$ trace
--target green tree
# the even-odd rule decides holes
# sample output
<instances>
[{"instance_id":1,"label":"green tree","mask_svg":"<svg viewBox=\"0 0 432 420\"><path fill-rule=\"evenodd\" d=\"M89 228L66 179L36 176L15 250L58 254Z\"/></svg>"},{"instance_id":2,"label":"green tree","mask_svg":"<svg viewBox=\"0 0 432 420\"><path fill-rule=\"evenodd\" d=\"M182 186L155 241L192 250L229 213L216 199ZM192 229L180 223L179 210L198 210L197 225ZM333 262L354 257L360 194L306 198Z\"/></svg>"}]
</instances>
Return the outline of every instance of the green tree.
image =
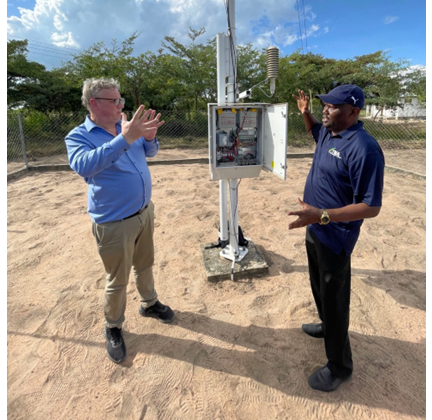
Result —
<instances>
[{"instance_id":1,"label":"green tree","mask_svg":"<svg viewBox=\"0 0 432 420\"><path fill-rule=\"evenodd\" d=\"M27 91L36 86L40 77L45 70L44 66L38 63L32 61L28 61L27 57L28 51L27 46L29 45L27 40L20 41L16 40L12 40L7 42L7 102L9 108L26 105L26 91Z\"/></svg>"},{"instance_id":2,"label":"green tree","mask_svg":"<svg viewBox=\"0 0 432 420\"><path fill-rule=\"evenodd\" d=\"M135 31L130 37L125 40L119 45L116 39L112 39L110 47L103 42L98 42L82 52L73 56L73 60L66 62L62 68L63 72L68 75L67 77L69 84L80 89L82 88L83 81L90 78L99 78L104 77L116 79L120 84L121 93L126 99L125 110L133 110L143 103L148 103L148 94L151 90L151 70L157 56L151 52L147 52L136 56L132 56L134 49L135 40L139 37L139 33Z\"/></svg>"},{"instance_id":3,"label":"green tree","mask_svg":"<svg viewBox=\"0 0 432 420\"><path fill-rule=\"evenodd\" d=\"M167 76L181 83L182 86L181 95L178 99L180 105L195 109L205 109L207 103L216 101L217 92L216 65L216 43L215 39L209 40L204 44L200 43L194 43L196 39L205 32L205 27L197 31L190 28L189 36L192 42L188 45L181 44L172 37L165 37L161 45L178 59L171 63L172 65L168 70Z\"/></svg>"},{"instance_id":4,"label":"green tree","mask_svg":"<svg viewBox=\"0 0 432 420\"><path fill-rule=\"evenodd\" d=\"M426 104L426 68L419 68L421 69L416 69L407 73L405 79L405 84L407 95L414 95L418 98L420 102Z\"/></svg>"},{"instance_id":5,"label":"green tree","mask_svg":"<svg viewBox=\"0 0 432 420\"><path fill-rule=\"evenodd\" d=\"M367 104L375 105L379 107L393 107L398 105L399 100L407 90L406 80L409 63L403 60L391 61L387 54L381 51L375 53L357 56L352 59L342 60L329 59L317 54L302 54L296 52L280 59L280 74L276 96L276 101L288 101L295 105L291 95L301 88L313 97L317 94L327 93L336 86L343 84L356 84L364 90ZM314 99L313 105L318 105L319 101Z\"/></svg>"}]
</instances>

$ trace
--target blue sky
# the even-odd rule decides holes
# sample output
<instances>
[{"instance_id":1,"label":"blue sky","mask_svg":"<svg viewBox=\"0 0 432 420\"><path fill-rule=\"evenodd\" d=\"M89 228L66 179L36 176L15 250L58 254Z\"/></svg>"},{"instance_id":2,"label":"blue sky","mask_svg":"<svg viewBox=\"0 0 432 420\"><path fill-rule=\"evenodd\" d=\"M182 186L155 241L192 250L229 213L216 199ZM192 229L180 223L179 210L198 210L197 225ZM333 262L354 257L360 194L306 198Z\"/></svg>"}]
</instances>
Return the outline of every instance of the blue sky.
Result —
<instances>
[{"instance_id":1,"label":"blue sky","mask_svg":"<svg viewBox=\"0 0 432 420\"><path fill-rule=\"evenodd\" d=\"M286 55L298 49L337 59L347 59L381 50L386 51L392 60L405 59L412 65L426 66L426 0L364 0L355 2L346 0L237 0L235 4L237 39L238 44L251 43L258 48L276 45L281 49L281 55ZM100 41L109 44L114 37L119 43L130 36L134 30L143 32L136 42L136 53L158 50L164 37L168 35L183 43L190 42L187 34L190 26L195 29L206 28L206 32L199 40L203 42L214 37L219 32L226 32L226 18L223 0L121 0L65 0L7 0L7 39L29 39L29 59L44 64L48 69L61 66L61 62L72 58L71 54L79 52Z\"/></svg>"}]
</instances>

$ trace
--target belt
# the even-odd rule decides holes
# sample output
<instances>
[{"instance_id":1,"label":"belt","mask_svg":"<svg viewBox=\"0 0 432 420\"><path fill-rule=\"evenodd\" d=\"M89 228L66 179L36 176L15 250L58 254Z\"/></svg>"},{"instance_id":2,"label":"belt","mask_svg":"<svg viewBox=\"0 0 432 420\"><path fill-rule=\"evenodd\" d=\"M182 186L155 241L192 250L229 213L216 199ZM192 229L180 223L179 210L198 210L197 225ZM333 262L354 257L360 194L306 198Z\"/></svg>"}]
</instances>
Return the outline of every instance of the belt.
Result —
<instances>
[{"instance_id":1,"label":"belt","mask_svg":"<svg viewBox=\"0 0 432 420\"><path fill-rule=\"evenodd\" d=\"M129 216L122 219L123 220L125 220L136 216L139 215L142 210L147 209L148 205L147 204L144 208Z\"/></svg>"}]
</instances>

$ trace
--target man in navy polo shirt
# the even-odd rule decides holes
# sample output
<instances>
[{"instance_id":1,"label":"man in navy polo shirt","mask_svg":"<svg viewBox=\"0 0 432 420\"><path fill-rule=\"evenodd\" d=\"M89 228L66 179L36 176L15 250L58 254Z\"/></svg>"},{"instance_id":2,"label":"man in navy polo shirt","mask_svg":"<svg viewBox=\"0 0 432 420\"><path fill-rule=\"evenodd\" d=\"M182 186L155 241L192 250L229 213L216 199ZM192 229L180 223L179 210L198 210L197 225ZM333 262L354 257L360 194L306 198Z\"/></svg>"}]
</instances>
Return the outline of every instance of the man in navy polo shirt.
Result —
<instances>
[{"instance_id":1,"label":"man in navy polo shirt","mask_svg":"<svg viewBox=\"0 0 432 420\"><path fill-rule=\"evenodd\" d=\"M325 347L328 363L310 376L307 383L314 389L327 392L335 390L340 384L350 378L353 370L352 357L348 333L351 280L351 255L360 233L360 228L365 218L375 217L379 214L382 203L384 164L384 157L381 148L374 138L364 130L363 123L358 120L359 114L364 105L364 92L356 85L341 85L324 95L315 95L324 102L322 124L309 112L309 99L302 90L297 91L299 96L293 95L303 116L306 128L314 137L316 145L312 166L306 181L303 200L298 199L301 210L288 212L288 216L299 216L296 220L289 224L289 230L306 226L306 242L311 288L321 322L305 324L301 327L305 333L316 338L324 338Z\"/></svg>"},{"instance_id":2,"label":"man in navy polo shirt","mask_svg":"<svg viewBox=\"0 0 432 420\"><path fill-rule=\"evenodd\" d=\"M65 139L71 168L83 177L88 186L88 212L92 220L93 234L96 240L97 248L107 274L106 278L104 312L106 324L105 329L108 358L114 362L121 363L126 357L126 348L122 335L122 325L125 319L126 293L130 272L133 267L135 284L139 294L141 303L139 313L145 317L152 317L169 324L174 318L174 312L167 306L160 303L155 289L152 268L154 260L153 234L154 228L154 207L151 200L152 186L150 172L145 158L155 156L160 147L156 135L158 129L165 121L159 121L161 114L155 115L155 110L147 110L141 105L129 122L122 111L125 101L120 95L118 82L113 79L87 79L83 84L82 103L90 111L84 123L72 130Z\"/></svg>"}]
</instances>

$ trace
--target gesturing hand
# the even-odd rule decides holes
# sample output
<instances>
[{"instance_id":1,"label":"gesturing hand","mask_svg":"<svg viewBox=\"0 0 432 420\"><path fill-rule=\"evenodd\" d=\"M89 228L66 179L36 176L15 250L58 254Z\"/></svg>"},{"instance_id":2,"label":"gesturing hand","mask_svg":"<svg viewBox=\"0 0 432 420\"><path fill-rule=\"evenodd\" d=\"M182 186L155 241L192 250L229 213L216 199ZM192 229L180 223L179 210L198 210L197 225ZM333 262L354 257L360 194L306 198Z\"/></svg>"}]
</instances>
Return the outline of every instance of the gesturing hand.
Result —
<instances>
[{"instance_id":1,"label":"gesturing hand","mask_svg":"<svg viewBox=\"0 0 432 420\"><path fill-rule=\"evenodd\" d=\"M121 123L123 136L128 143L131 144L141 137L143 137L147 140L152 140L155 138L158 128L166 121L159 121L161 116L160 112L155 118L156 111L150 109L145 111L145 107L141 105L133 116L128 122L126 114L122 113L122 121Z\"/></svg>"},{"instance_id":2,"label":"gesturing hand","mask_svg":"<svg viewBox=\"0 0 432 420\"><path fill-rule=\"evenodd\" d=\"M299 96L293 95L295 94L292 95L297 101L298 108L300 111L302 113L307 110L309 109L309 99L304 93L304 91L300 90L298 90Z\"/></svg>"},{"instance_id":3,"label":"gesturing hand","mask_svg":"<svg viewBox=\"0 0 432 420\"><path fill-rule=\"evenodd\" d=\"M319 222L321 215L321 210L308 204L304 202L298 198L297 200L299 205L302 207L302 210L296 211L291 211L286 214L289 216L298 216L298 218L293 222L289 224L288 228L289 230L306 226L310 224L317 223Z\"/></svg>"}]
</instances>

